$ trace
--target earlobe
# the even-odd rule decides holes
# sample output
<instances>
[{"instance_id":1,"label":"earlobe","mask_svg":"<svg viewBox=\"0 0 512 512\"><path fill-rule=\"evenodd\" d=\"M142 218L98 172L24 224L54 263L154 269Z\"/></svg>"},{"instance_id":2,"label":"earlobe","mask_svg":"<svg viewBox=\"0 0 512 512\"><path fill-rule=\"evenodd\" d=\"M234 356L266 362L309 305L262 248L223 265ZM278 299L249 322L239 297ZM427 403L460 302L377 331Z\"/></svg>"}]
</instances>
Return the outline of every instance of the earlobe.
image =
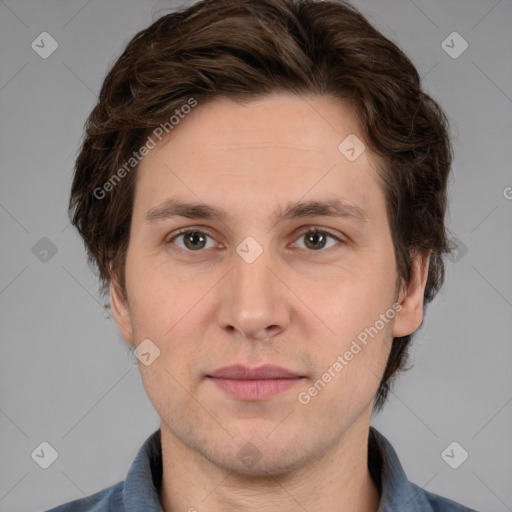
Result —
<instances>
[{"instance_id":1,"label":"earlobe","mask_svg":"<svg viewBox=\"0 0 512 512\"><path fill-rule=\"evenodd\" d=\"M117 326L123 337L128 344L133 345L134 343L132 326L130 308L129 310L128 302L114 278L110 283L110 299L113 317Z\"/></svg>"},{"instance_id":2,"label":"earlobe","mask_svg":"<svg viewBox=\"0 0 512 512\"><path fill-rule=\"evenodd\" d=\"M423 305L424 293L427 280L431 251L423 251L416 254L414 258L410 283L401 289L398 301L402 308L396 316L393 328L393 337L400 337L410 335L420 327L423 320Z\"/></svg>"}]
</instances>

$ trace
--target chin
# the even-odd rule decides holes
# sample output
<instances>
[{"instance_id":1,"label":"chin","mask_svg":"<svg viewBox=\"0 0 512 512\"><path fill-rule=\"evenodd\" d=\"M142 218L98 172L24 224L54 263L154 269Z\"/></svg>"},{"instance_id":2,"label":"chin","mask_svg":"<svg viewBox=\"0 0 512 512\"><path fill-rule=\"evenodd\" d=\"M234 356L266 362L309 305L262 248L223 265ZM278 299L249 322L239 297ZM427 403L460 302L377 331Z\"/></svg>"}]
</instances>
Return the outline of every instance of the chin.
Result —
<instances>
[{"instance_id":1,"label":"chin","mask_svg":"<svg viewBox=\"0 0 512 512\"><path fill-rule=\"evenodd\" d=\"M260 435L244 435L240 433L226 445L213 447L209 454L204 454L213 464L233 473L255 477L269 478L271 476L285 475L301 468L315 458L315 454L322 450L307 445L288 432L283 431L283 435L274 437L272 433L269 440Z\"/></svg>"},{"instance_id":2,"label":"chin","mask_svg":"<svg viewBox=\"0 0 512 512\"><path fill-rule=\"evenodd\" d=\"M238 451L228 458L225 453L219 455L218 459L211 461L218 466L232 473L243 476L250 476L253 483L255 477L259 477L263 480L292 473L305 465L307 461L307 457L304 453L300 454L296 454L290 453L278 455L276 453L268 454L261 453L257 455L252 459L246 456L241 460Z\"/></svg>"}]
</instances>

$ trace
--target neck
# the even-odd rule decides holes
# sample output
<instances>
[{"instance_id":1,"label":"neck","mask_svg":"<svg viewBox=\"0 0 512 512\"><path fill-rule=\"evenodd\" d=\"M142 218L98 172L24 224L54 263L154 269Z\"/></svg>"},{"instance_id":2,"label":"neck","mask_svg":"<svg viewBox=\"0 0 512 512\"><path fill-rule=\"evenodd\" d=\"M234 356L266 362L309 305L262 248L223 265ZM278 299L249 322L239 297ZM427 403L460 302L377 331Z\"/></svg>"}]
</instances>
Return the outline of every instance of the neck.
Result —
<instances>
[{"instance_id":1,"label":"neck","mask_svg":"<svg viewBox=\"0 0 512 512\"><path fill-rule=\"evenodd\" d=\"M192 512L204 510L211 512L236 512L257 510L261 512L295 512L302 509L310 512L328 510L350 510L354 512L376 512L379 505L379 495L368 469L368 447L369 419L365 429L355 424L336 444L306 466L284 474L259 476L239 474L219 467L182 443L162 423L161 430L163 473L160 495L160 501L165 512L187 511Z\"/></svg>"}]
</instances>

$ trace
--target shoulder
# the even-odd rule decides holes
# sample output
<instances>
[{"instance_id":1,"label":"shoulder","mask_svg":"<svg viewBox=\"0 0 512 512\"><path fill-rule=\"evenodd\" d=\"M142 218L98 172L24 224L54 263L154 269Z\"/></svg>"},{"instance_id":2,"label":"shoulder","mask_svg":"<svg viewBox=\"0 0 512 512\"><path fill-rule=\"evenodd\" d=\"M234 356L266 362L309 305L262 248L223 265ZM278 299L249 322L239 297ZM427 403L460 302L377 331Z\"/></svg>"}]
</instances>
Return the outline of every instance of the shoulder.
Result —
<instances>
[{"instance_id":1,"label":"shoulder","mask_svg":"<svg viewBox=\"0 0 512 512\"><path fill-rule=\"evenodd\" d=\"M129 511L162 512L158 494L162 476L162 464L160 434L160 429L149 436L140 448L124 480L91 495L60 505L44 512L123 512Z\"/></svg>"},{"instance_id":2,"label":"shoulder","mask_svg":"<svg viewBox=\"0 0 512 512\"><path fill-rule=\"evenodd\" d=\"M450 499L441 496L430 492L426 491L417 485L411 482L410 485L415 490L417 494L422 496L429 505L430 505L432 512L478 512L475 510L467 507Z\"/></svg>"},{"instance_id":3,"label":"shoulder","mask_svg":"<svg viewBox=\"0 0 512 512\"><path fill-rule=\"evenodd\" d=\"M379 512L394 512L399 510L405 512L478 512L452 500L425 490L414 483L408 480L396 452L389 441L373 427L371 426L369 440L369 469L373 479L381 492L381 501Z\"/></svg>"},{"instance_id":4,"label":"shoulder","mask_svg":"<svg viewBox=\"0 0 512 512\"><path fill-rule=\"evenodd\" d=\"M96 493L84 498L75 500L68 502L46 511L47 512L123 512L125 510L122 499L122 493L124 482L119 482L112 486L104 489Z\"/></svg>"}]
</instances>

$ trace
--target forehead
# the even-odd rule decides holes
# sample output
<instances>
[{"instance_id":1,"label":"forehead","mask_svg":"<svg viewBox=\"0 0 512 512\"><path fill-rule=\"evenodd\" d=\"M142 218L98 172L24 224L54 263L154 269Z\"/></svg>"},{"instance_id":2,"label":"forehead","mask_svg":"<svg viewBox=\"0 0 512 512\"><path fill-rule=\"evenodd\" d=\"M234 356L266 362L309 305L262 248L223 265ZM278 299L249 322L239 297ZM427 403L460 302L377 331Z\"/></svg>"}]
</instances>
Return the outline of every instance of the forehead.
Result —
<instances>
[{"instance_id":1,"label":"forehead","mask_svg":"<svg viewBox=\"0 0 512 512\"><path fill-rule=\"evenodd\" d=\"M384 208L384 199L376 174L377 160L366 147L355 160L347 158L345 139L359 152L363 146L361 131L355 113L348 105L327 97L300 97L290 94L275 94L242 103L221 99L199 105L181 120L171 133L144 157L138 170L135 210L141 215L172 197L195 203L203 202L236 213L251 208L256 216L267 207L275 214L277 203L283 210L290 201L297 202L302 198L309 200L339 199L370 211Z\"/></svg>"}]
</instances>

